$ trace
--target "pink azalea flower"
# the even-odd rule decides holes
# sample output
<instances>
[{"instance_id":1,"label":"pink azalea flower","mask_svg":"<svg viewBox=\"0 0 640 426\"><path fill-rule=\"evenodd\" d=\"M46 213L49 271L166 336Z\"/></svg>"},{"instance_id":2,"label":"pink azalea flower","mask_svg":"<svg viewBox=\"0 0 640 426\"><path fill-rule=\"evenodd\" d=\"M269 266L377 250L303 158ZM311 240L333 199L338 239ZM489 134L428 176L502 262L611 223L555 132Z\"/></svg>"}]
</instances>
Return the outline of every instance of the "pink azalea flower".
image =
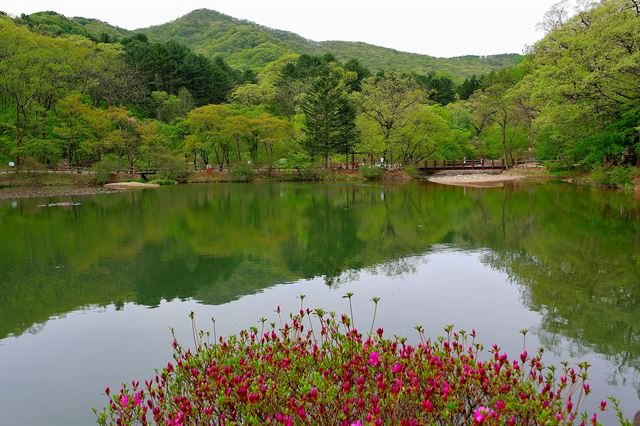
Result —
<instances>
[{"instance_id":1,"label":"pink azalea flower","mask_svg":"<svg viewBox=\"0 0 640 426\"><path fill-rule=\"evenodd\" d=\"M479 408L474 411L473 416L477 423L482 423L486 417L489 417L495 413L492 409L488 408L489 407L480 406Z\"/></svg>"},{"instance_id":2,"label":"pink azalea flower","mask_svg":"<svg viewBox=\"0 0 640 426\"><path fill-rule=\"evenodd\" d=\"M372 365L378 365L380 362L380 360L378 352L374 351L375 352L371 352L369 358L369 363Z\"/></svg>"},{"instance_id":3,"label":"pink azalea flower","mask_svg":"<svg viewBox=\"0 0 640 426\"><path fill-rule=\"evenodd\" d=\"M125 395L123 395L120 400L122 406L126 407L128 403L128 397Z\"/></svg>"}]
</instances>

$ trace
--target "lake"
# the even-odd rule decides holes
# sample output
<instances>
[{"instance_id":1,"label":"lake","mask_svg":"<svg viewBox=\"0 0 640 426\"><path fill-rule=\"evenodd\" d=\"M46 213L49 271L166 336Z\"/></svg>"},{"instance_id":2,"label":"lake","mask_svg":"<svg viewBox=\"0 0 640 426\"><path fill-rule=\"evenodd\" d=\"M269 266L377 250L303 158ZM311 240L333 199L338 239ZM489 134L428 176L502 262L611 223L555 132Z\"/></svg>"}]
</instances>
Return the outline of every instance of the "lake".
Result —
<instances>
[{"instance_id":1,"label":"lake","mask_svg":"<svg viewBox=\"0 0 640 426\"><path fill-rule=\"evenodd\" d=\"M148 379L171 358L171 327L175 327L177 338L187 345L191 338L190 310L201 328L211 328L210 318L215 315L218 334L229 334L258 323L259 317L276 318L273 309L296 310L302 293L308 306L348 313L347 291L353 292L355 325L368 330L373 316L372 296L381 297L375 324L384 328L386 335L400 334L418 341L414 326L421 323L429 336L439 336L448 323L469 331L474 327L485 346L496 343L514 357L523 349L522 328L530 329L525 343L530 353L542 344L547 363L589 361L592 392L583 408L592 410L610 394L621 400L623 410L629 418L640 408L640 200L633 194L563 184L519 182L500 188L463 188L414 183L399 186L331 184L238 184L188 185L101 195L0 201L0 425L85 425L95 421L91 408L105 405L104 387L116 388L124 381ZM80 205L47 208L46 204L69 200Z\"/></svg>"}]
</instances>

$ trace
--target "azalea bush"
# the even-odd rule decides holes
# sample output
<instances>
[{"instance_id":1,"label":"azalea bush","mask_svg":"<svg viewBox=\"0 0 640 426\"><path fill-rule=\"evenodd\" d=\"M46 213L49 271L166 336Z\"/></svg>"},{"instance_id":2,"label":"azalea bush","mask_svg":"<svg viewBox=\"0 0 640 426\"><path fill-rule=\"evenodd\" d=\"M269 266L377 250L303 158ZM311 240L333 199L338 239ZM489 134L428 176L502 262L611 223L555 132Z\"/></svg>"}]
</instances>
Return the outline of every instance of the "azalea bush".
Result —
<instances>
[{"instance_id":1,"label":"azalea bush","mask_svg":"<svg viewBox=\"0 0 640 426\"><path fill-rule=\"evenodd\" d=\"M531 355L525 350L512 359L496 345L487 350L476 339L476 333L446 327L444 336L429 340L421 327L416 327L420 337L418 345L410 345L403 337L386 338L382 328L364 333L353 327L349 316L302 308L283 322L278 308L279 323L269 323L263 318L260 325L225 338L216 336L214 323L213 333L197 332L194 324L195 350L185 348L173 338L174 360L144 384L134 381L114 393L107 387L108 405L97 413L99 424L145 424L152 423L172 425L238 424L339 424L343 425L380 424L418 425L423 424L455 425L468 424L506 425L531 425L598 424L599 413L579 413L579 406L591 389L586 381L588 365L547 367L542 362L542 349ZM607 410L607 401L601 401L600 410Z\"/></svg>"}]
</instances>

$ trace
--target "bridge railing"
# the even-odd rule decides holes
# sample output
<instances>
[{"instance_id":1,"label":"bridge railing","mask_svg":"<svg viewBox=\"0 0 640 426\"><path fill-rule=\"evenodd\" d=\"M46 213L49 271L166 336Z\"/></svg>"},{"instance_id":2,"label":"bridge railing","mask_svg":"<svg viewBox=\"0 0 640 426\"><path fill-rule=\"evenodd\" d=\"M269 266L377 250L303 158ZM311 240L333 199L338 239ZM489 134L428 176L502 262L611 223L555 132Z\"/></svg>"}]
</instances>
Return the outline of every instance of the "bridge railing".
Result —
<instances>
[{"instance_id":1,"label":"bridge railing","mask_svg":"<svg viewBox=\"0 0 640 426\"><path fill-rule=\"evenodd\" d=\"M505 163L503 159L494 160L480 159L444 160L433 159L433 160L424 160L424 169L452 169L456 170L461 169L501 169L505 168Z\"/></svg>"}]
</instances>

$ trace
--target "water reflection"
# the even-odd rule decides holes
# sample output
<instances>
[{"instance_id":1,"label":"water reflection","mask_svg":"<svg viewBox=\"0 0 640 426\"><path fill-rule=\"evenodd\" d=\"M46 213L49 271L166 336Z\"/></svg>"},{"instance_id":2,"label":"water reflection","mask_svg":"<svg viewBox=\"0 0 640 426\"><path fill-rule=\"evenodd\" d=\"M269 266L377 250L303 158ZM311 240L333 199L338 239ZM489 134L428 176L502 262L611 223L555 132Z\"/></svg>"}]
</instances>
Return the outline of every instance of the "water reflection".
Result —
<instances>
[{"instance_id":1,"label":"water reflection","mask_svg":"<svg viewBox=\"0 0 640 426\"><path fill-rule=\"evenodd\" d=\"M385 187L373 185L242 185L187 186L80 198L81 206L42 208L43 199L0 202L0 338L38 332L49 319L88 306L122 308L129 303L156 308L165 300L195 300L204 305L220 305L283 283L319 279L332 290L366 277L398 277L397 286L413 277L428 282L432 276L428 254L452 251L477 254L484 267L505 273L520 293L518 308L541 314L537 335L542 343L561 354L566 348L578 355L594 351L604 355L615 368L609 381L620 382L640 368L640 209L638 200L629 194L549 183L536 185L514 184L498 189L467 189L428 185ZM453 264L431 286L460 286ZM391 302L386 306L399 314L404 307ZM472 287L464 297L477 298ZM502 300L498 293L494 302L497 306ZM477 277L472 274L465 279L473 282ZM47 202L70 200L54 198Z\"/></svg>"}]
</instances>

